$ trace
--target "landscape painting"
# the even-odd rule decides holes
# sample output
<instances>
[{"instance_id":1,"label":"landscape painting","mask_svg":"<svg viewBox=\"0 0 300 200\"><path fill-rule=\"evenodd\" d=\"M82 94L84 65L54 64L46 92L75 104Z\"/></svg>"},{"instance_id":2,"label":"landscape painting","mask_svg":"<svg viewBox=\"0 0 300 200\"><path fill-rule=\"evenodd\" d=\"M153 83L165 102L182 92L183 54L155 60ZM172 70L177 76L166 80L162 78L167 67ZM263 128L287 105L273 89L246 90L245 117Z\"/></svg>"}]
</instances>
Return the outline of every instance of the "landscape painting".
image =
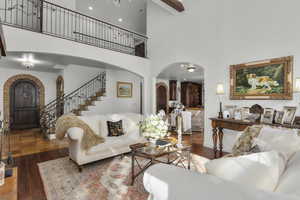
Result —
<instances>
[{"instance_id":1,"label":"landscape painting","mask_svg":"<svg viewBox=\"0 0 300 200\"><path fill-rule=\"evenodd\" d=\"M132 97L132 83L126 82L117 82L117 97L124 98L128 98Z\"/></svg>"},{"instance_id":2,"label":"landscape painting","mask_svg":"<svg viewBox=\"0 0 300 200\"><path fill-rule=\"evenodd\" d=\"M246 99L292 99L292 69L293 57L284 57L280 58L243 64L231 66L231 99L239 99L237 100Z\"/></svg>"}]
</instances>

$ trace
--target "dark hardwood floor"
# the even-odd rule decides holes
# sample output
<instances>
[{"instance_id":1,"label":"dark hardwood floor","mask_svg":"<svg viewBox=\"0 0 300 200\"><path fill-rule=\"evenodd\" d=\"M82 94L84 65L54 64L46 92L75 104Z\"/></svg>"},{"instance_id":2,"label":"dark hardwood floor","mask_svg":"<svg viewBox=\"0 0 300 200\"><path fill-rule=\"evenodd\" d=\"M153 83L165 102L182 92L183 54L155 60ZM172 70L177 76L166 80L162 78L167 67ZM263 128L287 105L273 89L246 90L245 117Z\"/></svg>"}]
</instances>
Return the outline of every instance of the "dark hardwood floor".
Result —
<instances>
[{"instance_id":1,"label":"dark hardwood floor","mask_svg":"<svg viewBox=\"0 0 300 200\"><path fill-rule=\"evenodd\" d=\"M19 157L15 159L15 164L18 169L18 200L46 200L45 191L44 193L43 184L40 175L38 167L38 163L63 157L68 156L68 149L64 148L66 149L61 149L45 152Z\"/></svg>"},{"instance_id":2,"label":"dark hardwood floor","mask_svg":"<svg viewBox=\"0 0 300 200\"><path fill-rule=\"evenodd\" d=\"M67 147L62 149L59 149L51 151L44 152L23 156L15 158L15 164L18 168L18 200L46 200L45 192L44 191L42 182L37 164L43 162L63 157L68 156L68 151ZM214 156L212 149L206 148L199 142L193 142L193 138L185 135L184 140L187 142L192 144L192 152L199 155L212 159Z\"/></svg>"}]
</instances>

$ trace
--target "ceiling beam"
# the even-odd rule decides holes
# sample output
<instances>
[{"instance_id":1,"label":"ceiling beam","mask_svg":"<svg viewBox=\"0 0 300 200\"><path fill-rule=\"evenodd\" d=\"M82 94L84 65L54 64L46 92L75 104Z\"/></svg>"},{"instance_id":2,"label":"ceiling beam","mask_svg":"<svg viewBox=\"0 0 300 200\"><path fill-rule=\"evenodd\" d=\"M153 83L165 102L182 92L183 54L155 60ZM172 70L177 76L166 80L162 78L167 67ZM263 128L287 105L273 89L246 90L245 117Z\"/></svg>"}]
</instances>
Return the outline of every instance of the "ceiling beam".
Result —
<instances>
[{"instance_id":1,"label":"ceiling beam","mask_svg":"<svg viewBox=\"0 0 300 200\"><path fill-rule=\"evenodd\" d=\"M0 23L0 57L2 56L6 56L6 45L5 43L3 30L1 22Z\"/></svg>"},{"instance_id":2,"label":"ceiling beam","mask_svg":"<svg viewBox=\"0 0 300 200\"><path fill-rule=\"evenodd\" d=\"M183 12L185 9L182 3L183 2L181 2L178 0L160 0L165 3L179 12Z\"/></svg>"}]
</instances>

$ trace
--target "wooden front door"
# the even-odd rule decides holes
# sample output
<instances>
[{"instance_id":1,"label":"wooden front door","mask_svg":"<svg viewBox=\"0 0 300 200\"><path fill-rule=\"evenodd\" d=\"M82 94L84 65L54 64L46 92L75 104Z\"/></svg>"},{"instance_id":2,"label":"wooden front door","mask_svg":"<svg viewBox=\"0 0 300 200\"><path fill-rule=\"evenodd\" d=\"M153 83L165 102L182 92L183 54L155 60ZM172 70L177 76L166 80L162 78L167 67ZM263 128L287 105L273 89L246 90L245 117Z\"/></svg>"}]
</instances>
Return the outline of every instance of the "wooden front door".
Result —
<instances>
[{"instance_id":1,"label":"wooden front door","mask_svg":"<svg viewBox=\"0 0 300 200\"><path fill-rule=\"evenodd\" d=\"M24 129L33 128L39 127L39 93L38 89L36 85L33 81L29 80L18 80L14 83L13 83L10 89L10 105L11 109L10 116L11 120L10 121L10 128L16 130Z\"/></svg>"},{"instance_id":2,"label":"wooden front door","mask_svg":"<svg viewBox=\"0 0 300 200\"><path fill-rule=\"evenodd\" d=\"M164 110L166 114L167 112L168 114L168 104L167 87L163 85L158 85L157 88L156 98L157 104L157 112L161 110Z\"/></svg>"}]
</instances>

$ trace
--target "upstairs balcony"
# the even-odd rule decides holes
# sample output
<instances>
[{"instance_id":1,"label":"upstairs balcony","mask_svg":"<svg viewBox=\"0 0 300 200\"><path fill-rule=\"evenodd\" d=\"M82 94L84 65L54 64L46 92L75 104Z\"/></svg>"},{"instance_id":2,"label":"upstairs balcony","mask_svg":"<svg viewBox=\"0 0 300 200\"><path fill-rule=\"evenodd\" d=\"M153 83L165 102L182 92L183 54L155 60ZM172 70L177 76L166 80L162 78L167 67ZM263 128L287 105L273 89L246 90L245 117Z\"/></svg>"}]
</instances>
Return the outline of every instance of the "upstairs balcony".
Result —
<instances>
[{"instance_id":1,"label":"upstairs balcony","mask_svg":"<svg viewBox=\"0 0 300 200\"><path fill-rule=\"evenodd\" d=\"M147 57L147 37L143 35L126 29L100 20L60 6L43 0L1 0L0 5L0 17L3 24L40 33L49 35L77 42L97 47L137 56L142 57Z\"/></svg>"}]
</instances>

